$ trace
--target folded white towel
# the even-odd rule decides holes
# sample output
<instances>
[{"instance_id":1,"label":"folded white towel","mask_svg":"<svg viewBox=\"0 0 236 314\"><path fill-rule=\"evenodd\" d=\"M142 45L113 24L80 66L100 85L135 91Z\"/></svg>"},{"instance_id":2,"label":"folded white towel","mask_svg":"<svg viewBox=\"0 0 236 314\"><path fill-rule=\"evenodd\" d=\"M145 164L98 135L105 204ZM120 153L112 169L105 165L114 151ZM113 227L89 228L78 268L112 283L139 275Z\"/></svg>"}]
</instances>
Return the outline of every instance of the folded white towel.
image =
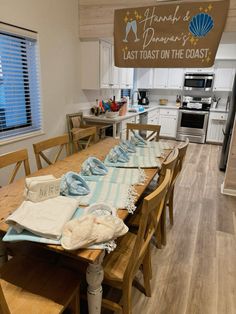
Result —
<instances>
[{"instance_id":1,"label":"folded white towel","mask_svg":"<svg viewBox=\"0 0 236 314\"><path fill-rule=\"evenodd\" d=\"M81 218L70 220L65 226L63 232L61 241L61 245L67 250L73 250L81 248L85 248L91 245L91 244L107 242L125 234L128 230L128 228L120 218L110 215L106 215L97 217L94 215L86 215Z\"/></svg>"},{"instance_id":2,"label":"folded white towel","mask_svg":"<svg viewBox=\"0 0 236 314\"><path fill-rule=\"evenodd\" d=\"M40 202L44 200L56 197L60 195L60 186L61 178L57 179L52 175L47 175L43 176L34 177L26 178L25 181L25 186L24 195L25 199L34 202Z\"/></svg>"},{"instance_id":3,"label":"folded white towel","mask_svg":"<svg viewBox=\"0 0 236 314\"><path fill-rule=\"evenodd\" d=\"M6 219L6 223L10 224L18 233L25 229L37 235L53 239L60 239L64 225L70 220L76 210L78 206L78 201L75 199L62 196L58 196L58 197L50 199L37 203L32 202L28 201L24 201L18 209Z\"/></svg>"}]
</instances>

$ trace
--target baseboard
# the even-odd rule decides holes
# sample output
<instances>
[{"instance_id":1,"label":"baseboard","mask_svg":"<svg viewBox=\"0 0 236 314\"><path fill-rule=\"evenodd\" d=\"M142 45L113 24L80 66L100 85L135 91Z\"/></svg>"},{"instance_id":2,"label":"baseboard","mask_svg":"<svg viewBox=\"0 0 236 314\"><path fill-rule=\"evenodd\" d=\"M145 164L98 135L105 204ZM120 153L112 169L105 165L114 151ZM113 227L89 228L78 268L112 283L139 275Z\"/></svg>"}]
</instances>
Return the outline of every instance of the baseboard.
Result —
<instances>
[{"instance_id":1,"label":"baseboard","mask_svg":"<svg viewBox=\"0 0 236 314\"><path fill-rule=\"evenodd\" d=\"M221 185L221 193L226 195L235 196L236 196L236 190L230 189L225 189L224 186L224 181Z\"/></svg>"}]
</instances>

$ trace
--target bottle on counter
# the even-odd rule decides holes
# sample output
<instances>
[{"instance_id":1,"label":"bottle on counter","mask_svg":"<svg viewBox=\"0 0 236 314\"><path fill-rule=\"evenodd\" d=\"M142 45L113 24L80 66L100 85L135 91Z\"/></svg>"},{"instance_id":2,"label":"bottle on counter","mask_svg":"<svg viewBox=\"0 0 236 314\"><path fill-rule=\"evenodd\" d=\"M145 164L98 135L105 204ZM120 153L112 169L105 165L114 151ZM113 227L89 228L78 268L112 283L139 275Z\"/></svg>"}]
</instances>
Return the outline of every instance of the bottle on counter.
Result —
<instances>
[{"instance_id":1,"label":"bottle on counter","mask_svg":"<svg viewBox=\"0 0 236 314\"><path fill-rule=\"evenodd\" d=\"M181 95L177 95L176 98L176 106L179 107L180 107L181 103Z\"/></svg>"}]
</instances>

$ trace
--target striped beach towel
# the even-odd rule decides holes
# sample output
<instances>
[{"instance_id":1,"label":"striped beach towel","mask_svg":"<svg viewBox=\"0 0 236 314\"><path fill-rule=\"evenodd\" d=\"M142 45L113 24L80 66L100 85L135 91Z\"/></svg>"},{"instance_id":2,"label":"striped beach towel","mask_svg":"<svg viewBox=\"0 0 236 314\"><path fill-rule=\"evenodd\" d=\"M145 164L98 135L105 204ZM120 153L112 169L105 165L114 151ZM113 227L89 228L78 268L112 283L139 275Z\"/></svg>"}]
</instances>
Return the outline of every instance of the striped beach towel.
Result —
<instances>
[{"instance_id":1,"label":"striped beach towel","mask_svg":"<svg viewBox=\"0 0 236 314\"><path fill-rule=\"evenodd\" d=\"M104 163L104 164L109 167L128 168L156 168L156 167L160 168L161 166L159 159L152 155L146 156L139 156L135 154L130 154L130 160L127 162L110 162L106 156Z\"/></svg>"},{"instance_id":2,"label":"striped beach towel","mask_svg":"<svg viewBox=\"0 0 236 314\"><path fill-rule=\"evenodd\" d=\"M74 197L79 201L79 205L85 206L92 205L90 204L103 202L115 208L122 208L127 209L129 213L133 213L137 207L134 204L137 193L136 193L134 188L129 184L120 184L108 182L100 181L102 182L97 182L87 181L88 185L91 191L88 195Z\"/></svg>"},{"instance_id":3,"label":"striped beach towel","mask_svg":"<svg viewBox=\"0 0 236 314\"><path fill-rule=\"evenodd\" d=\"M145 182L146 178L146 175L144 170L139 168L140 169L121 168L107 167L108 171L108 173L107 174L103 176L97 175L83 176L83 177L86 181L90 181L101 182L99 181L107 182L120 183L134 185L141 185Z\"/></svg>"}]
</instances>

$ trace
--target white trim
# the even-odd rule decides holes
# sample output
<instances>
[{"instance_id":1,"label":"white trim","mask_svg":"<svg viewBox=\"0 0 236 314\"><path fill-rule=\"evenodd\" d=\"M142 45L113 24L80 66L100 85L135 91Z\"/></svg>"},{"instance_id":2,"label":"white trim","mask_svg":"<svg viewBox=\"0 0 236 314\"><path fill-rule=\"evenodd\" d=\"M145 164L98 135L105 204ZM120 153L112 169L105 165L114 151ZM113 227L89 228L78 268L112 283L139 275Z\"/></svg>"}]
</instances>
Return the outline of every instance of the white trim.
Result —
<instances>
[{"instance_id":1,"label":"white trim","mask_svg":"<svg viewBox=\"0 0 236 314\"><path fill-rule=\"evenodd\" d=\"M221 185L221 193L226 195L235 196L236 196L236 190L230 189L225 189L224 186L224 181Z\"/></svg>"},{"instance_id":2,"label":"white trim","mask_svg":"<svg viewBox=\"0 0 236 314\"><path fill-rule=\"evenodd\" d=\"M12 143L23 140L31 138L37 136L43 135L46 133L42 130L38 130L40 131L35 131L28 133L13 137L14 138L10 138L0 142L0 146L6 145Z\"/></svg>"}]
</instances>

